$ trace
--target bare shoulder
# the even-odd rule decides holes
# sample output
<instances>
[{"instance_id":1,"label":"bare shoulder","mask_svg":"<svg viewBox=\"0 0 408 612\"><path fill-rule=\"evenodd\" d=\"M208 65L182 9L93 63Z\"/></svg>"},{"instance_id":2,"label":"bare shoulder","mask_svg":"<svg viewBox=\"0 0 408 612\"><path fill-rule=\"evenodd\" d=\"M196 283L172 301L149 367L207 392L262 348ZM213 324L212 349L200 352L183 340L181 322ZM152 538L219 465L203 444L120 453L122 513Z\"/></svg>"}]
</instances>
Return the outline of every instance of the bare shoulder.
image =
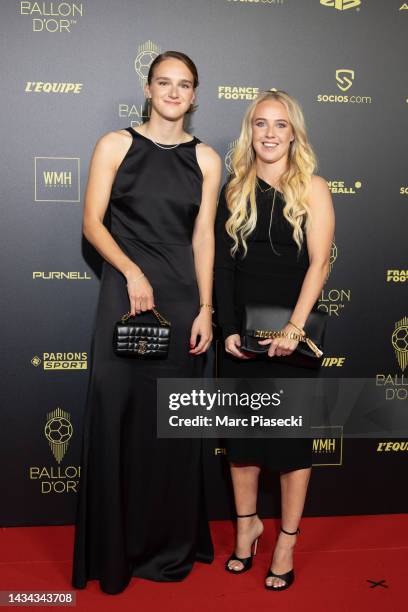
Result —
<instances>
[{"instance_id":1,"label":"bare shoulder","mask_svg":"<svg viewBox=\"0 0 408 612\"><path fill-rule=\"evenodd\" d=\"M322 209L322 207L332 207L332 202L331 193L327 181L323 178L317 175L313 175L311 179L311 185L309 197L309 205L313 208Z\"/></svg>"},{"instance_id":2,"label":"bare shoulder","mask_svg":"<svg viewBox=\"0 0 408 612\"><path fill-rule=\"evenodd\" d=\"M105 151L114 151L120 149L124 147L129 146L132 140L132 136L125 130L120 130L116 131L111 131L106 133L100 137L96 144L96 147Z\"/></svg>"},{"instance_id":3,"label":"bare shoulder","mask_svg":"<svg viewBox=\"0 0 408 612\"><path fill-rule=\"evenodd\" d=\"M99 138L95 146L94 153L94 157L104 161L117 167L122 160L130 146L132 141L132 137L126 130L110 131L106 133Z\"/></svg>"},{"instance_id":4,"label":"bare shoulder","mask_svg":"<svg viewBox=\"0 0 408 612\"><path fill-rule=\"evenodd\" d=\"M203 175L208 172L220 172L222 163L221 158L217 152L213 148L208 145L204 143L200 143L196 146L197 160L203 173Z\"/></svg>"},{"instance_id":5,"label":"bare shoulder","mask_svg":"<svg viewBox=\"0 0 408 612\"><path fill-rule=\"evenodd\" d=\"M314 192L320 192L320 193L329 191L328 184L326 180L322 177L317 175L313 175L311 179L311 191Z\"/></svg>"}]
</instances>

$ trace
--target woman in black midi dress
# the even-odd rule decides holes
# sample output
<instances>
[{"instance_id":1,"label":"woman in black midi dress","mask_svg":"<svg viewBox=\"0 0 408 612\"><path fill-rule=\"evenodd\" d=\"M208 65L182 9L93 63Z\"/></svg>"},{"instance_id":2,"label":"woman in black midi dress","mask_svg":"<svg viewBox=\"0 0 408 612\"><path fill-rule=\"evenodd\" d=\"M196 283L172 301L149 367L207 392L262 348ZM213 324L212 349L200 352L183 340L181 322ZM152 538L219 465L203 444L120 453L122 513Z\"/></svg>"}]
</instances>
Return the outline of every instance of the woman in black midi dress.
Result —
<instances>
[{"instance_id":1,"label":"woman in black midi dress","mask_svg":"<svg viewBox=\"0 0 408 612\"><path fill-rule=\"evenodd\" d=\"M239 348L244 305L251 302L285 306L293 310L289 321L282 331L287 334L302 333L308 314L315 307L327 274L334 220L330 194L326 182L313 174L315 159L307 139L301 109L294 99L283 92L268 92L260 95L247 111L233 160L233 172L229 183L222 188L217 214L215 282L217 311L226 350L220 352L218 376L233 378L299 378L316 377L319 368L307 369L285 363L285 358L297 347L297 341L286 337L261 341L260 344L269 345L268 355L254 359ZM226 564L227 571L238 573L248 570L252 563L253 546L264 529L256 513L258 475L262 467L281 472L282 504L282 530L274 553L271 570L264 585L268 588L282 590L290 585L294 577L291 555L303 507L312 464L312 440L308 438L228 438L226 442L228 459L230 463L238 520L237 541L234 553ZM289 220L284 213L286 204L284 193L289 194ZM252 212L254 220L249 230Z\"/></svg>"},{"instance_id":2,"label":"woman in black midi dress","mask_svg":"<svg viewBox=\"0 0 408 612\"><path fill-rule=\"evenodd\" d=\"M196 439L174 439L156 438L156 382L158 378L201 376L205 351L211 343L213 230L220 173L220 160L214 151L182 130L184 115L191 106L198 81L195 66L188 57L172 51L157 57L150 70L147 91L151 106L150 120L139 128L108 134L97 145L90 171L84 220L88 225L86 236L105 258L101 283L93 345L92 365L85 416L81 479L76 522L72 585L83 589L89 579L98 579L103 592L113 594L122 591L133 576L159 581L179 581L189 573L195 560L211 563L213 554L203 491L201 441ZM168 358L157 361L119 357L114 354L112 347L113 324L127 311L146 321L154 317L149 311L153 305L172 323ZM108 232L100 223L107 208L110 215ZM109 159L113 159L116 167L112 169Z\"/></svg>"}]
</instances>

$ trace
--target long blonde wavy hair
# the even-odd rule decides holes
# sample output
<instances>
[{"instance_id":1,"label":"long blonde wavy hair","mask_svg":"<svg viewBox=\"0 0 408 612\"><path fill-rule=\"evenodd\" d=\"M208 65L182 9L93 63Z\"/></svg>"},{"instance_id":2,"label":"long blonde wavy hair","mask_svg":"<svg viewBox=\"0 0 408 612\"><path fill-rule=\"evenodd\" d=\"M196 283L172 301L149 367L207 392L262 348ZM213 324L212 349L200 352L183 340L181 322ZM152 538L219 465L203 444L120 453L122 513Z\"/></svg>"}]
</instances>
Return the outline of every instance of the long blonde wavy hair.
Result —
<instances>
[{"instance_id":1,"label":"long blonde wavy hair","mask_svg":"<svg viewBox=\"0 0 408 612\"><path fill-rule=\"evenodd\" d=\"M247 252L247 238L256 228L257 216L255 195L256 185L256 159L252 141L253 134L252 127L252 122L255 111L259 103L269 100L280 102L286 107L294 136L294 140L290 145L287 169L280 177L279 184L285 203L283 211L284 216L293 228L293 237L300 251L304 239L302 227L302 222L310 223L311 215L307 200L310 188L312 176L317 164L315 155L307 138L306 128L303 114L299 103L285 92L280 90L261 93L249 106L244 116L240 135L232 157L232 177L226 188L226 200L230 215L225 227L227 232L234 242L231 251L233 257L242 245L244 257Z\"/></svg>"}]
</instances>

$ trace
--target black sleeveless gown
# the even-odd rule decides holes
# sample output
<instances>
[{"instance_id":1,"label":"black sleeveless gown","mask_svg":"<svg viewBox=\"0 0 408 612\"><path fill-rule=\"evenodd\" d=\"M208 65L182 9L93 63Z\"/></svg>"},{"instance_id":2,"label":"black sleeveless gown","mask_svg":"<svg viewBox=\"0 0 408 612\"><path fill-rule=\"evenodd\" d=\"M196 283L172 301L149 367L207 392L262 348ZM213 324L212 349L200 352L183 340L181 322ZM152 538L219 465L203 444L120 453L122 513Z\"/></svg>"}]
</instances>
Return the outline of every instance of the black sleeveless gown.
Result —
<instances>
[{"instance_id":1,"label":"black sleeveless gown","mask_svg":"<svg viewBox=\"0 0 408 612\"><path fill-rule=\"evenodd\" d=\"M295 307L309 263L305 240L299 255L297 246L292 236L292 227L283 216L284 200L278 191L276 195L269 238L269 229L274 191L266 182L259 178L256 192L257 218L256 228L247 240L248 250L246 257L242 258L239 254L233 259L230 253L232 242L225 229L225 224L229 216L225 195L225 184L221 192L217 214L216 235L215 291L218 321L221 327L223 339L233 334L241 334L243 308L246 303L253 302ZM225 440L228 461L236 463L254 463L275 471L285 472L312 466L312 438L274 438L240 439L229 438ZM242 360L225 353L224 342L219 342L217 348L218 376L229 378L313 378L318 376L320 364L314 370L285 364L285 357L265 357L254 360ZM274 248L271 247L270 237Z\"/></svg>"},{"instance_id":2,"label":"black sleeveless gown","mask_svg":"<svg viewBox=\"0 0 408 612\"><path fill-rule=\"evenodd\" d=\"M199 298L192 247L192 232L200 204L203 178L196 157L197 138L164 151L147 138L128 128L134 139L119 168L112 188L109 206L111 233L124 252L139 265L153 287L155 303L158 309L172 324L168 359L155 361L117 357L112 350L113 324L130 309L125 276L104 260L93 342L92 366L85 413L81 476L76 521L72 583L75 588L84 588L89 579L99 579L101 590L112 594L122 591L133 576L159 581L179 581L188 574L195 560L211 563L213 551L206 513L202 473L202 442L197 439L160 439L156 437L156 378L202 376L205 355L191 356L188 351L192 323L199 310Z\"/></svg>"}]
</instances>

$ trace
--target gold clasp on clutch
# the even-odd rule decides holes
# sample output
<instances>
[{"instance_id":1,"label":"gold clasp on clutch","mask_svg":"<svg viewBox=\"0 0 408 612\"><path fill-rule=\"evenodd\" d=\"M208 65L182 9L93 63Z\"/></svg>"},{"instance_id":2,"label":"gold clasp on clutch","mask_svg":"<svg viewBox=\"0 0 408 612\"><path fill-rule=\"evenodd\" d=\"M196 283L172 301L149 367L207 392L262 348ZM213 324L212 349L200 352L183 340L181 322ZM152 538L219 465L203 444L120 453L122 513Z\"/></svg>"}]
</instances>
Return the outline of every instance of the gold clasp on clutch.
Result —
<instances>
[{"instance_id":1,"label":"gold clasp on clutch","mask_svg":"<svg viewBox=\"0 0 408 612\"><path fill-rule=\"evenodd\" d=\"M146 352L148 345L148 344L147 340L140 340L138 344L137 353L139 354L143 354Z\"/></svg>"}]
</instances>

